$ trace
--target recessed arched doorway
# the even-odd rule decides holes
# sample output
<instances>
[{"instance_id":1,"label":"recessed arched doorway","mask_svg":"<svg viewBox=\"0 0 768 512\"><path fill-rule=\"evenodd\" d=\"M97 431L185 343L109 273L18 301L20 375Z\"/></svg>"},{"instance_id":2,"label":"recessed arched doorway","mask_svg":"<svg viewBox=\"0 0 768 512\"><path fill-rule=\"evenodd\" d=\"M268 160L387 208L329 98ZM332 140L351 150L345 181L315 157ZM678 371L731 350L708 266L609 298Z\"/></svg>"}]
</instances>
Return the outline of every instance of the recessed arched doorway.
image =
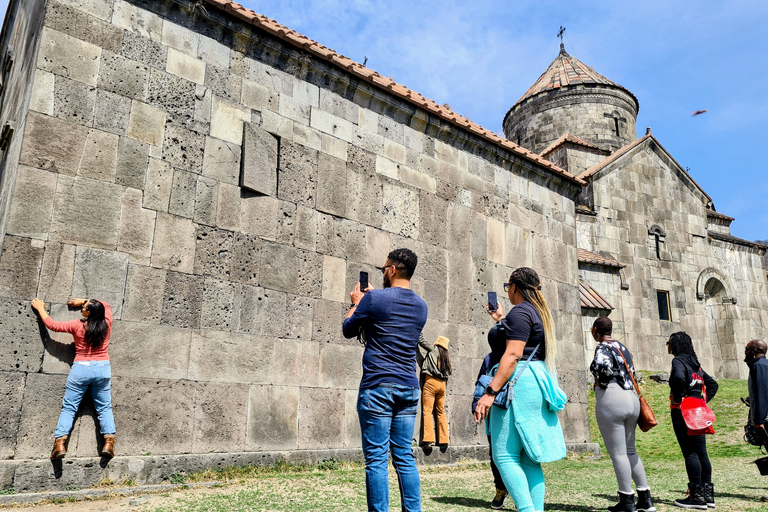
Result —
<instances>
[{"instance_id":1,"label":"recessed arched doorway","mask_svg":"<svg viewBox=\"0 0 768 512\"><path fill-rule=\"evenodd\" d=\"M714 368L713 368L716 378L723 378L736 379L740 378L741 362L734 334L734 324L735 314L734 301L727 287L727 282L722 274L713 269L706 269L699 277L699 283L698 296L705 302Z\"/></svg>"}]
</instances>

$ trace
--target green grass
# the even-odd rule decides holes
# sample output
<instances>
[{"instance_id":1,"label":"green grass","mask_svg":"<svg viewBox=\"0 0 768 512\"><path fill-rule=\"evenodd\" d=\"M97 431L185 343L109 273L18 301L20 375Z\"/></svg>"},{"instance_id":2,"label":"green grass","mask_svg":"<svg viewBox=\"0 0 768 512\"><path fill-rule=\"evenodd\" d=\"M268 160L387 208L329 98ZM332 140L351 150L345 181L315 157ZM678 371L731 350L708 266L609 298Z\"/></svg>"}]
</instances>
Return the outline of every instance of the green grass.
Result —
<instances>
[{"instance_id":1,"label":"green grass","mask_svg":"<svg viewBox=\"0 0 768 512\"><path fill-rule=\"evenodd\" d=\"M366 509L364 470L362 464L327 459L317 466L293 465L282 461L272 467L240 467L187 475L186 482L218 480L225 483L222 487L202 494L188 495L168 501L163 506L145 509L157 512L198 512L267 510L272 511L357 511ZM761 504L756 498L768 492L768 479L761 478L751 461L760 456L757 448L748 445L741 439L748 409L738 399L747 393L745 381L721 381L719 394L710 404L717 415L716 434L708 438L709 453L712 460L717 500L717 512L768 512L768 504ZM601 438L593 420L594 396L590 393L590 424L593 441L601 443L604 456L596 460L575 456L544 466L547 485L546 510L551 511L576 511L591 512L605 509L615 499L616 483L610 460L605 453ZM684 495L687 480L681 454L672 430L669 417L668 386L648 381L643 389L658 418L660 425L646 433L638 432L638 452L642 456L659 512L681 510L671 505L674 499ZM485 463L420 467L424 512L465 512L488 510L493 488L489 465ZM392 510L400 509L396 476L390 470L390 501ZM508 499L504 510L514 510L512 501Z\"/></svg>"}]
</instances>

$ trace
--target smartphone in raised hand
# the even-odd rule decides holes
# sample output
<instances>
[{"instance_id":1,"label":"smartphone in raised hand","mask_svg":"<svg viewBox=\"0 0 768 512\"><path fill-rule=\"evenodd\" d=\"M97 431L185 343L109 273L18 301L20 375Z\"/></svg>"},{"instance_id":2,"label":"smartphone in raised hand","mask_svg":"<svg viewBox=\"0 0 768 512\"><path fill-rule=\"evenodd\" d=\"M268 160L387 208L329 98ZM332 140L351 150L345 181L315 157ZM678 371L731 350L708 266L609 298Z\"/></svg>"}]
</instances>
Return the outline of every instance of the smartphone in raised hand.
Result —
<instances>
[{"instance_id":1,"label":"smartphone in raised hand","mask_svg":"<svg viewBox=\"0 0 768 512\"><path fill-rule=\"evenodd\" d=\"M367 289L369 286L369 282L368 278L369 278L368 272L361 271L359 275L360 291L364 293L365 293Z\"/></svg>"},{"instance_id":2,"label":"smartphone in raised hand","mask_svg":"<svg viewBox=\"0 0 768 512\"><path fill-rule=\"evenodd\" d=\"M497 300L497 296L496 292L491 291L487 292L488 307L489 311L493 312L496 311L498 302Z\"/></svg>"}]
</instances>

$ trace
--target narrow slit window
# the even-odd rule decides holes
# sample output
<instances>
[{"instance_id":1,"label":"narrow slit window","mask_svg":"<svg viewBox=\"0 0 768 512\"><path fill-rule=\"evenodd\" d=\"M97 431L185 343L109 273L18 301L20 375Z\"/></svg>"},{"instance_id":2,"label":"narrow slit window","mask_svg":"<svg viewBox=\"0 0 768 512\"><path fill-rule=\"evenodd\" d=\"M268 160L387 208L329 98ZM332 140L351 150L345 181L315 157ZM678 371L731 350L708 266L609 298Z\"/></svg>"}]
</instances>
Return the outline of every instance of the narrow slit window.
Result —
<instances>
[{"instance_id":1,"label":"narrow slit window","mask_svg":"<svg viewBox=\"0 0 768 512\"><path fill-rule=\"evenodd\" d=\"M657 290L657 299L659 312L659 316L660 320L669 321L671 320L671 314L669 300L669 294L667 291L663 291Z\"/></svg>"}]
</instances>

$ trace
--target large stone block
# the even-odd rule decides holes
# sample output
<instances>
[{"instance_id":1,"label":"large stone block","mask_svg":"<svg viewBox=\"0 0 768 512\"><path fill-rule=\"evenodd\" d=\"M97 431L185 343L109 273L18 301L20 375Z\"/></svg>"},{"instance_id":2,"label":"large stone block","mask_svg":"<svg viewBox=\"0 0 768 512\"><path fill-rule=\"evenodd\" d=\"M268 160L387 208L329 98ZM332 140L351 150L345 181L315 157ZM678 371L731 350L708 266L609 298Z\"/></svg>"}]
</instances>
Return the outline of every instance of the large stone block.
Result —
<instances>
[{"instance_id":1,"label":"large stone block","mask_svg":"<svg viewBox=\"0 0 768 512\"><path fill-rule=\"evenodd\" d=\"M240 186L257 193L274 196L276 191L278 168L278 141L274 136L262 129L247 122L244 127L242 166L240 177Z\"/></svg>"},{"instance_id":2,"label":"large stone block","mask_svg":"<svg viewBox=\"0 0 768 512\"><path fill-rule=\"evenodd\" d=\"M313 309L314 316L313 321L313 331L312 340L322 344L329 343L344 344L357 343L357 339L347 340L343 337L342 328L342 321L345 316L345 305L340 302L319 299L315 301Z\"/></svg>"},{"instance_id":3,"label":"large stone block","mask_svg":"<svg viewBox=\"0 0 768 512\"><path fill-rule=\"evenodd\" d=\"M148 66L161 70L166 69L167 61L167 47L155 41L153 41L135 32L126 31L124 33L121 54L128 59L140 62Z\"/></svg>"},{"instance_id":4,"label":"large stone block","mask_svg":"<svg viewBox=\"0 0 768 512\"><path fill-rule=\"evenodd\" d=\"M117 94L97 89L94 111L94 127L100 130L122 136L127 134L131 107L131 100Z\"/></svg>"},{"instance_id":5,"label":"large stone block","mask_svg":"<svg viewBox=\"0 0 768 512\"><path fill-rule=\"evenodd\" d=\"M323 387L346 389L353 389L358 386L362 377L362 355L364 348L359 342L357 346L353 345L325 344L320 347L320 385Z\"/></svg>"},{"instance_id":6,"label":"large stone block","mask_svg":"<svg viewBox=\"0 0 768 512\"><path fill-rule=\"evenodd\" d=\"M0 372L0 458L4 460L14 458L16 443L16 437L19 423L26 378L25 374L21 372Z\"/></svg>"},{"instance_id":7,"label":"large stone block","mask_svg":"<svg viewBox=\"0 0 768 512\"><path fill-rule=\"evenodd\" d=\"M322 274L323 256L312 251L307 251L297 250L298 268L298 285L296 291L297 295L314 298L320 298L322 294Z\"/></svg>"},{"instance_id":8,"label":"large stone block","mask_svg":"<svg viewBox=\"0 0 768 512\"><path fill-rule=\"evenodd\" d=\"M323 263L323 279L322 298L328 300L340 302L346 302L348 290L346 290L346 261L342 259L329 256L324 256Z\"/></svg>"},{"instance_id":9,"label":"large stone block","mask_svg":"<svg viewBox=\"0 0 768 512\"><path fill-rule=\"evenodd\" d=\"M344 217L346 212L346 166L344 161L322 153L319 155L318 168L317 201L317 210L334 215Z\"/></svg>"},{"instance_id":10,"label":"large stone block","mask_svg":"<svg viewBox=\"0 0 768 512\"><path fill-rule=\"evenodd\" d=\"M62 4L68 5L93 16L101 20L108 20L112 16L114 0L57 0Z\"/></svg>"},{"instance_id":11,"label":"large stone block","mask_svg":"<svg viewBox=\"0 0 768 512\"><path fill-rule=\"evenodd\" d=\"M203 277L176 272L168 272L166 279L165 293L163 303L161 323L163 324L196 329L199 328L202 302Z\"/></svg>"},{"instance_id":12,"label":"large stone block","mask_svg":"<svg viewBox=\"0 0 768 512\"><path fill-rule=\"evenodd\" d=\"M128 129L128 135L137 140L155 146L159 146L162 144L166 121L166 111L149 104L134 100L132 103Z\"/></svg>"},{"instance_id":13,"label":"large stone block","mask_svg":"<svg viewBox=\"0 0 768 512\"><path fill-rule=\"evenodd\" d=\"M161 41L165 45L192 56L197 56L199 47L200 36L197 32L193 31L188 28L176 23L173 23L169 20L164 20L162 31L162 37Z\"/></svg>"},{"instance_id":14,"label":"large stone block","mask_svg":"<svg viewBox=\"0 0 768 512\"><path fill-rule=\"evenodd\" d=\"M154 242L151 259L153 266L190 273L193 271L195 248L195 229L193 220L158 212L154 237Z\"/></svg>"},{"instance_id":15,"label":"large stone block","mask_svg":"<svg viewBox=\"0 0 768 512\"><path fill-rule=\"evenodd\" d=\"M153 158L149 158L146 174L143 199L143 207L156 210L159 212L167 212L169 208L171 191L173 184L173 170L169 163Z\"/></svg>"},{"instance_id":16,"label":"large stone block","mask_svg":"<svg viewBox=\"0 0 768 512\"><path fill-rule=\"evenodd\" d=\"M93 249L86 247L78 247L76 254L73 282L73 295L85 298L94 298L108 302L112 306L114 317L119 320L121 314L125 285L128 268L128 255L123 253Z\"/></svg>"},{"instance_id":17,"label":"large stone block","mask_svg":"<svg viewBox=\"0 0 768 512\"><path fill-rule=\"evenodd\" d=\"M55 76L54 81L54 106L53 115L64 120L73 121L86 126L91 126L93 122L94 118L96 98L96 89L92 86L60 76Z\"/></svg>"},{"instance_id":18,"label":"large stone block","mask_svg":"<svg viewBox=\"0 0 768 512\"><path fill-rule=\"evenodd\" d=\"M7 234L3 240L0 256L0 296L4 297L31 300L37 292L40 269L42 265L43 255L43 243L26 238L21 238Z\"/></svg>"},{"instance_id":19,"label":"large stone block","mask_svg":"<svg viewBox=\"0 0 768 512\"><path fill-rule=\"evenodd\" d=\"M115 420L120 432L120 445L126 454L138 455L149 452L155 455L166 454L189 453L192 447L192 436L194 429L194 405L198 384L185 380L176 381L157 379L146 380L124 377L112 378L112 397Z\"/></svg>"},{"instance_id":20,"label":"large stone block","mask_svg":"<svg viewBox=\"0 0 768 512\"><path fill-rule=\"evenodd\" d=\"M229 280L232 270L233 245L235 237L234 232L198 225L196 228L196 243L194 267L194 273L209 275Z\"/></svg>"},{"instance_id":21,"label":"large stone block","mask_svg":"<svg viewBox=\"0 0 768 512\"><path fill-rule=\"evenodd\" d=\"M146 100L149 74L145 65L141 62L130 60L116 53L108 51L103 51L97 84L98 88L136 100L142 101Z\"/></svg>"},{"instance_id":22,"label":"large stone block","mask_svg":"<svg viewBox=\"0 0 768 512\"><path fill-rule=\"evenodd\" d=\"M250 389L248 385L214 383L208 382L199 384L195 402L195 416L192 447L192 453L229 452L239 452L245 450Z\"/></svg>"},{"instance_id":23,"label":"large stone block","mask_svg":"<svg viewBox=\"0 0 768 512\"><path fill-rule=\"evenodd\" d=\"M138 265L129 265L127 274L122 315L122 319L126 321L159 324L162 316L167 270Z\"/></svg>"},{"instance_id":24,"label":"large stone block","mask_svg":"<svg viewBox=\"0 0 768 512\"><path fill-rule=\"evenodd\" d=\"M236 233L232 246L231 269L231 279L241 283L254 285L259 283L260 269L259 261L261 257L262 241L257 237L241 233Z\"/></svg>"},{"instance_id":25,"label":"large stone block","mask_svg":"<svg viewBox=\"0 0 768 512\"><path fill-rule=\"evenodd\" d=\"M134 32L158 42L162 40L163 22L163 18L147 10L122 0L118 0L114 5L114 9L112 17L112 24L129 32Z\"/></svg>"},{"instance_id":26,"label":"large stone block","mask_svg":"<svg viewBox=\"0 0 768 512\"><path fill-rule=\"evenodd\" d=\"M249 396L249 407L247 431L246 450L253 451L282 450L293 450L297 448L298 430L299 400L299 388L279 385L271 386L251 386Z\"/></svg>"},{"instance_id":27,"label":"large stone block","mask_svg":"<svg viewBox=\"0 0 768 512\"><path fill-rule=\"evenodd\" d=\"M231 102L214 95L212 99L212 109L211 118L210 135L217 138L236 144L241 144L243 140L243 123L249 123L251 120L251 111L237 103Z\"/></svg>"},{"instance_id":28,"label":"large stone block","mask_svg":"<svg viewBox=\"0 0 768 512\"><path fill-rule=\"evenodd\" d=\"M288 311L290 307L289 300L290 296L284 292L264 289L263 296L263 304L261 313L262 323L262 334L266 336L270 336L278 338L283 338L288 337L289 325L289 315L281 314L280 311Z\"/></svg>"},{"instance_id":29,"label":"large stone block","mask_svg":"<svg viewBox=\"0 0 768 512\"><path fill-rule=\"evenodd\" d=\"M55 75L38 69L35 73L32 88L29 105L29 110L48 115L53 115L54 103L54 89Z\"/></svg>"},{"instance_id":30,"label":"large stone block","mask_svg":"<svg viewBox=\"0 0 768 512\"><path fill-rule=\"evenodd\" d=\"M259 236L266 239L275 240L277 232L278 208L279 203L277 199L273 197L260 195L240 189L241 201L240 223L242 231L248 234Z\"/></svg>"},{"instance_id":31,"label":"large stone block","mask_svg":"<svg viewBox=\"0 0 768 512\"><path fill-rule=\"evenodd\" d=\"M226 331L234 331L239 317L239 304L234 300L239 294L239 285L228 281L224 281L206 275L203 290L203 301L200 326L204 329L212 329Z\"/></svg>"},{"instance_id":32,"label":"large stone block","mask_svg":"<svg viewBox=\"0 0 768 512\"><path fill-rule=\"evenodd\" d=\"M218 182L214 180L200 176L197 180L195 199L194 215L193 219L196 223L211 226L216 225L217 210L218 202Z\"/></svg>"},{"instance_id":33,"label":"large stone block","mask_svg":"<svg viewBox=\"0 0 768 512\"><path fill-rule=\"evenodd\" d=\"M216 63L212 64L208 63L205 68L205 86L209 88L213 95L235 102L240 102L242 91L242 84L243 78L233 73L227 68L220 67L222 63Z\"/></svg>"},{"instance_id":34,"label":"large stone block","mask_svg":"<svg viewBox=\"0 0 768 512\"><path fill-rule=\"evenodd\" d=\"M198 381L204 381L259 384L272 382L270 377L273 358L276 342L275 338L211 330L193 331L191 347L189 371L189 378Z\"/></svg>"},{"instance_id":35,"label":"large stone block","mask_svg":"<svg viewBox=\"0 0 768 512\"><path fill-rule=\"evenodd\" d=\"M164 325L154 325L136 322L114 321L109 348L113 378L119 376L137 378L160 379L186 379L188 373L191 342L191 330Z\"/></svg>"},{"instance_id":36,"label":"large stone block","mask_svg":"<svg viewBox=\"0 0 768 512\"><path fill-rule=\"evenodd\" d=\"M359 390L346 390L345 395L345 415L344 445L348 448L361 448L362 444L361 435L361 431L356 407Z\"/></svg>"},{"instance_id":37,"label":"large stone block","mask_svg":"<svg viewBox=\"0 0 768 512\"><path fill-rule=\"evenodd\" d=\"M240 145L212 137L206 137L204 151L204 156L202 170L202 174L219 182L237 186L239 183L240 175L241 149ZM248 138L246 129L246 139Z\"/></svg>"},{"instance_id":38,"label":"large stone block","mask_svg":"<svg viewBox=\"0 0 768 512\"><path fill-rule=\"evenodd\" d=\"M177 118L181 122L194 118L196 95L196 84L183 78L159 70L151 69L149 80L147 102L168 112L171 118Z\"/></svg>"},{"instance_id":39,"label":"large stone block","mask_svg":"<svg viewBox=\"0 0 768 512\"><path fill-rule=\"evenodd\" d=\"M72 287L75 263L76 246L54 242L47 242L45 248L36 296L42 300L48 302L66 303L72 295Z\"/></svg>"},{"instance_id":40,"label":"large stone block","mask_svg":"<svg viewBox=\"0 0 768 512\"><path fill-rule=\"evenodd\" d=\"M275 350L268 382L291 386L306 386L315 387L320 385L320 344L313 341L281 340L275 344Z\"/></svg>"},{"instance_id":41,"label":"large stone block","mask_svg":"<svg viewBox=\"0 0 768 512\"><path fill-rule=\"evenodd\" d=\"M121 217L117 250L146 258L151 258L152 246L155 227L156 213L155 211L142 208L142 191L134 189L127 188L122 198Z\"/></svg>"},{"instance_id":42,"label":"large stone block","mask_svg":"<svg viewBox=\"0 0 768 512\"><path fill-rule=\"evenodd\" d=\"M48 238L57 180L57 176L53 173L21 165L18 168L15 187L6 228L6 233L44 240Z\"/></svg>"},{"instance_id":43,"label":"large stone block","mask_svg":"<svg viewBox=\"0 0 768 512\"><path fill-rule=\"evenodd\" d=\"M123 31L100 19L88 15L84 12L69 5L57 1L49 4L45 15L45 26L49 28L54 29L113 52L119 52L122 43Z\"/></svg>"},{"instance_id":44,"label":"large stone block","mask_svg":"<svg viewBox=\"0 0 768 512\"><path fill-rule=\"evenodd\" d=\"M19 163L72 176L76 176L88 131L84 126L36 113L30 112L27 116L25 131Z\"/></svg>"},{"instance_id":45,"label":"large stone block","mask_svg":"<svg viewBox=\"0 0 768 512\"><path fill-rule=\"evenodd\" d=\"M166 71L182 78L202 85L205 81L206 67L203 61L173 48L168 48Z\"/></svg>"},{"instance_id":46,"label":"large stone block","mask_svg":"<svg viewBox=\"0 0 768 512\"><path fill-rule=\"evenodd\" d=\"M297 270L297 253L294 247L276 243L264 242L261 248L259 279L261 285L266 288L288 292L292 292L296 290L298 277Z\"/></svg>"},{"instance_id":47,"label":"large stone block","mask_svg":"<svg viewBox=\"0 0 768 512\"><path fill-rule=\"evenodd\" d=\"M190 172L174 169L173 178L169 206L169 213L190 219L194 217L197 183L197 175Z\"/></svg>"},{"instance_id":48,"label":"large stone block","mask_svg":"<svg viewBox=\"0 0 768 512\"><path fill-rule=\"evenodd\" d=\"M43 27L39 48L37 67L43 70L92 86L96 86L102 51L101 47L84 41L50 28Z\"/></svg>"},{"instance_id":49,"label":"large stone block","mask_svg":"<svg viewBox=\"0 0 768 512\"><path fill-rule=\"evenodd\" d=\"M300 389L298 441L297 449L311 449L337 448L342 447L345 427L345 390L309 388L304 387Z\"/></svg>"},{"instance_id":50,"label":"large stone block","mask_svg":"<svg viewBox=\"0 0 768 512\"><path fill-rule=\"evenodd\" d=\"M383 187L381 178L374 172L353 170L355 166L348 161L347 166L346 189L346 206L345 213L347 218L375 227L381 227L382 223L383 197Z\"/></svg>"},{"instance_id":51,"label":"large stone block","mask_svg":"<svg viewBox=\"0 0 768 512\"><path fill-rule=\"evenodd\" d=\"M115 180L117 184L136 189L144 190L149 158L149 145L128 137L120 137L118 148L118 155Z\"/></svg>"},{"instance_id":52,"label":"large stone block","mask_svg":"<svg viewBox=\"0 0 768 512\"><path fill-rule=\"evenodd\" d=\"M168 162L176 169L183 169L198 174L202 173L203 167L203 162L206 140L205 136L189 130L177 125L169 125L166 127L162 153L162 159Z\"/></svg>"},{"instance_id":53,"label":"large stone block","mask_svg":"<svg viewBox=\"0 0 768 512\"><path fill-rule=\"evenodd\" d=\"M21 415L16 436L16 446L15 459L22 459L29 458L36 459L44 459L48 457L53 433L56 427L65 389L67 375L49 375L37 373L31 373L27 375L23 399L21 403Z\"/></svg>"},{"instance_id":54,"label":"large stone block","mask_svg":"<svg viewBox=\"0 0 768 512\"><path fill-rule=\"evenodd\" d=\"M309 207L315 207L317 177L318 171L318 152L290 141L282 140L279 148L278 167L278 184L277 194L279 198Z\"/></svg>"},{"instance_id":55,"label":"large stone block","mask_svg":"<svg viewBox=\"0 0 768 512\"><path fill-rule=\"evenodd\" d=\"M111 182L115 181L119 137L117 135L98 130L90 130L87 136L78 171L78 176L96 179Z\"/></svg>"},{"instance_id":56,"label":"large stone block","mask_svg":"<svg viewBox=\"0 0 768 512\"><path fill-rule=\"evenodd\" d=\"M447 219L448 202L436 195L422 191L419 196L420 217L419 222L419 239L426 243L443 247L447 246L447 230L448 226Z\"/></svg>"},{"instance_id":57,"label":"large stone block","mask_svg":"<svg viewBox=\"0 0 768 512\"><path fill-rule=\"evenodd\" d=\"M419 234L420 218L419 195L417 191L407 188L384 182L383 191L382 228L395 234L414 239L418 238Z\"/></svg>"}]
</instances>

